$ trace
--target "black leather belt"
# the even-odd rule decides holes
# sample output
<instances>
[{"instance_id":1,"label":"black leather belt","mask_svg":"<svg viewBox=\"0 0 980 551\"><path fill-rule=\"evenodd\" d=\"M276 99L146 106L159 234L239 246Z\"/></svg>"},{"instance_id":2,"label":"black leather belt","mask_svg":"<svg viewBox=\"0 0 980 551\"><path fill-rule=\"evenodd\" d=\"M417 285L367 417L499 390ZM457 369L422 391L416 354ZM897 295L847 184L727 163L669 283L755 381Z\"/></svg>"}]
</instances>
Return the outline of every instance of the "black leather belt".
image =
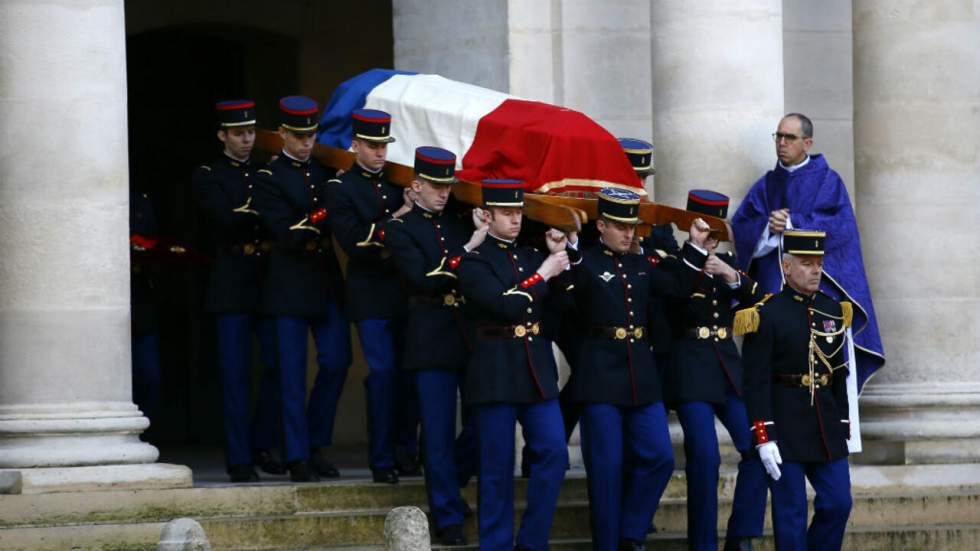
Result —
<instances>
[{"instance_id":1,"label":"black leather belt","mask_svg":"<svg viewBox=\"0 0 980 551\"><path fill-rule=\"evenodd\" d=\"M315 253L327 251L332 249L332 240L329 238L321 238L307 241L304 246L304 251L311 253Z\"/></svg>"},{"instance_id":2,"label":"black leather belt","mask_svg":"<svg viewBox=\"0 0 980 551\"><path fill-rule=\"evenodd\" d=\"M540 322L534 322L521 325L490 327L482 327L477 329L477 334L479 337L502 338L522 338L529 335L536 336L540 334L541 330Z\"/></svg>"},{"instance_id":3,"label":"black leather belt","mask_svg":"<svg viewBox=\"0 0 980 551\"><path fill-rule=\"evenodd\" d=\"M435 306L458 307L466 301L462 298L450 292L440 296L410 296L408 301L410 306Z\"/></svg>"},{"instance_id":4,"label":"black leather belt","mask_svg":"<svg viewBox=\"0 0 980 551\"><path fill-rule=\"evenodd\" d=\"M602 337L617 340L624 340L628 338L635 339L646 339L647 333L643 327L634 327L630 328L624 327L617 327L594 327L589 334L594 337Z\"/></svg>"},{"instance_id":5,"label":"black leather belt","mask_svg":"<svg viewBox=\"0 0 980 551\"><path fill-rule=\"evenodd\" d=\"M232 244L221 248L226 252L234 255L247 256L262 254L266 254L272 250L272 243L269 241L260 241L257 243Z\"/></svg>"},{"instance_id":6,"label":"black leather belt","mask_svg":"<svg viewBox=\"0 0 980 551\"><path fill-rule=\"evenodd\" d=\"M704 340L712 338L716 338L720 340L726 339L732 337L732 330L727 327L719 327L717 328L702 326L688 329L686 334L689 336L700 340Z\"/></svg>"},{"instance_id":7,"label":"black leather belt","mask_svg":"<svg viewBox=\"0 0 980 551\"><path fill-rule=\"evenodd\" d=\"M811 383L811 378L810 374L789 375L783 374L773 374L773 380L781 383L789 387L804 387L809 388ZM814 386L816 388L829 385L832 380L832 374L825 373L817 375L813 378Z\"/></svg>"}]
</instances>

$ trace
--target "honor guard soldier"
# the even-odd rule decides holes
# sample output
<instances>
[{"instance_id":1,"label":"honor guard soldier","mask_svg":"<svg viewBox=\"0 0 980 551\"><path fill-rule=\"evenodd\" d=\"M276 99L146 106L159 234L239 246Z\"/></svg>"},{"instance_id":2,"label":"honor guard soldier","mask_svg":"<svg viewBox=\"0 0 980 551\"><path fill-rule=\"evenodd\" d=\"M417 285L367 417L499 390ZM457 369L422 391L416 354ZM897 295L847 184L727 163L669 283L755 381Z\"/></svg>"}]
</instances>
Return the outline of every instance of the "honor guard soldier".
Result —
<instances>
[{"instance_id":1,"label":"honor guard soldier","mask_svg":"<svg viewBox=\"0 0 980 551\"><path fill-rule=\"evenodd\" d=\"M738 311L735 322L736 334L746 334L743 349L746 403L758 454L768 474L772 498L772 516L776 550L840 550L852 502L847 458L850 429L846 381L847 370L846 333L852 318L852 305L848 302L837 302L819 291L826 232L797 229L784 231L782 239L782 269L787 283L780 292L752 308ZM815 490L813 519L807 530L806 480Z\"/></svg>"},{"instance_id":2,"label":"honor guard soldier","mask_svg":"<svg viewBox=\"0 0 980 551\"><path fill-rule=\"evenodd\" d=\"M647 531L673 470L674 462L658 371L646 332L648 303L652 295L686 297L707 255L700 249L708 233L699 219L691 228L691 238L698 246L686 244L682 253L685 262L653 256L647 257L630 253L638 217L640 196L627 190L604 189L597 195L599 216L595 224L600 235L599 243L583 252L580 261L573 265L571 292L575 300L576 318L582 327L583 341L572 364L572 371L566 391L570 400L582 405L582 449L588 476L593 546L598 551L643 550ZM680 264L667 271L663 264Z\"/></svg>"},{"instance_id":3,"label":"honor guard soldier","mask_svg":"<svg viewBox=\"0 0 980 551\"><path fill-rule=\"evenodd\" d=\"M154 279L154 263L150 260L157 245L157 228L154 207L146 194L130 191L129 203L131 280L131 317L133 400L147 418L155 422L160 393L161 373L159 350L158 293Z\"/></svg>"},{"instance_id":4,"label":"honor guard soldier","mask_svg":"<svg viewBox=\"0 0 980 551\"><path fill-rule=\"evenodd\" d=\"M417 453L417 436L400 434L397 428L408 425L403 432L414 433L417 427L413 379L401 374L400 364L405 310L405 300L396 270L384 243L387 223L393 218L399 218L411 209L410 190L397 187L386 179L384 170L388 144L396 140L390 134L392 116L382 111L360 108L352 113L352 149L356 157L355 165L331 183L329 224L349 259L347 266L346 299L349 318L355 323L369 372L364 382L368 410L369 464L375 482L397 483L399 474L395 456L396 441L410 448L411 464L403 466L406 474L419 475L414 457ZM397 411L399 405L406 411Z\"/></svg>"},{"instance_id":5,"label":"honor guard soldier","mask_svg":"<svg viewBox=\"0 0 980 551\"><path fill-rule=\"evenodd\" d=\"M343 282L326 221L329 215L325 205L329 175L324 167L311 158L317 124L318 106L314 100L300 96L288 96L279 101L280 120L279 133L284 142L282 154L266 168L258 170L253 202L273 242L263 296L264 312L274 318L278 344L277 353L281 376L282 416L286 460L292 481L317 481L318 476L339 477L338 471L326 458L325 449L330 445L338 401L351 360L350 329L339 303ZM315 342L319 367L309 401L306 407L307 345L311 330Z\"/></svg>"},{"instance_id":6,"label":"honor guard soldier","mask_svg":"<svg viewBox=\"0 0 980 551\"><path fill-rule=\"evenodd\" d=\"M646 141L633 138L619 138L619 142L637 175L644 184L648 176L655 174L653 152L653 145ZM643 250L647 252L658 251L662 258L666 254L677 254L679 250L673 231L672 225L668 224L656 225L651 226L651 231L650 235L639 240Z\"/></svg>"},{"instance_id":7,"label":"honor guard soldier","mask_svg":"<svg viewBox=\"0 0 980 551\"><path fill-rule=\"evenodd\" d=\"M556 240L553 235L546 241L550 255L514 244L522 226L524 183L518 180L492 179L482 181L483 202L487 210L482 215L489 225L487 239L475 250L464 255L457 269L460 287L476 332L466 374L464 399L475 408L479 445L479 547L483 551L546 550L561 483L569 461L558 400L557 369L550 341L542 337L542 319L552 297L552 278L558 286L568 262L564 239ZM514 430L517 421L522 425L531 462L527 505L514 546Z\"/></svg>"},{"instance_id":8,"label":"honor guard soldier","mask_svg":"<svg viewBox=\"0 0 980 551\"><path fill-rule=\"evenodd\" d=\"M762 535L767 496L767 486L763 469L753 451L748 420L742 395L742 364L733 337L733 304L752 305L764 298L759 285L737 269L734 255L730 252L716 254L718 240L710 235L704 244L709 256L690 296L679 302L668 301L673 327L677 328L669 365L664 366L668 406L677 411L684 435L685 468L688 491L688 541L690 549L713 550L717 548L717 520L720 456L715 424L716 417L724 424L741 456L725 550L751 549L751 538ZM688 195L687 210L720 218L727 218L729 200L727 196L707 190L692 190Z\"/></svg>"},{"instance_id":9,"label":"honor guard soldier","mask_svg":"<svg viewBox=\"0 0 980 551\"><path fill-rule=\"evenodd\" d=\"M224 146L223 154L212 163L198 167L192 175L192 186L197 204L213 235L216 249L211 269L205 309L216 315L218 360L218 369L223 395L223 412L228 473L233 482L247 482L259 480L252 461L271 474L284 474L285 469L272 451L280 443L278 374L275 350L275 333L271 319L261 316L261 287L271 243L265 238L258 212L253 205L255 170L249 159L255 139L255 104L250 100L220 101L216 106L218 125L217 136ZM251 338L254 333L259 341L263 365L258 406L253 424L251 420Z\"/></svg>"},{"instance_id":10,"label":"honor guard soldier","mask_svg":"<svg viewBox=\"0 0 980 551\"><path fill-rule=\"evenodd\" d=\"M456 437L457 394L469 355L472 337L460 309L462 302L457 271L463 255L483 244L489 226L480 216L478 208L473 210L473 223L461 217L462 211L451 199L451 188L456 183L455 172L456 155L444 149L425 146L416 149L414 165L415 177L411 186L416 198L411 211L387 224L386 244L408 289L409 305L405 344L404 369L416 373L421 417L423 453L430 511L436 526L436 538L442 545L466 545L461 524L469 509L459 492L460 482L469 479L475 460L476 432L471 415L464 414L463 431Z\"/></svg>"}]
</instances>

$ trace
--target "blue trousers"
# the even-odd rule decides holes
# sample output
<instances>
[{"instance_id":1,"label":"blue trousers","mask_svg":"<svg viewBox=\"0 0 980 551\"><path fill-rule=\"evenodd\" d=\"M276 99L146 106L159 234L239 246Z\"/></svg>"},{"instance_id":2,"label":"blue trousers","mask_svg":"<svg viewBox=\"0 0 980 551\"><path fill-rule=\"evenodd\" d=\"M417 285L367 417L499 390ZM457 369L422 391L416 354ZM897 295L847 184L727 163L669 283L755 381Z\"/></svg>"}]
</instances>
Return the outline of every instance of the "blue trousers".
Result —
<instances>
[{"instance_id":1,"label":"blue trousers","mask_svg":"<svg viewBox=\"0 0 980 551\"><path fill-rule=\"evenodd\" d=\"M417 430L419 419L415 374L401 370L401 322L397 320L371 319L357 322L359 340L369 369L368 375L364 381L368 419L369 453L369 465L372 470L387 470L395 467L394 445L402 446L410 455L418 452Z\"/></svg>"},{"instance_id":2,"label":"blue trousers","mask_svg":"<svg viewBox=\"0 0 980 551\"><path fill-rule=\"evenodd\" d=\"M726 535L730 539L762 536L767 497L767 484L765 472L758 457L752 453L750 427L744 402L731 390L723 406L705 402L689 402L678 406L677 411L684 434L688 496L688 540L690 549L711 551L717 548L718 485L720 460L719 447L715 426L715 416L719 418L729 433L736 448L742 455L738 468L733 507Z\"/></svg>"},{"instance_id":3,"label":"blue trousers","mask_svg":"<svg viewBox=\"0 0 980 551\"><path fill-rule=\"evenodd\" d=\"M161 370L159 353L158 334L154 332L132 337L132 383L133 401L148 419L152 422L156 416L160 393L161 379Z\"/></svg>"},{"instance_id":4,"label":"blue trousers","mask_svg":"<svg viewBox=\"0 0 980 551\"><path fill-rule=\"evenodd\" d=\"M772 516L776 548L780 551L837 551L841 549L846 526L852 504L847 457L824 463L797 463L785 461L780 465L781 477L777 482L767 477L772 494ZM806 525L807 517L807 501L805 480L809 480L815 491L813 519L808 530Z\"/></svg>"},{"instance_id":5,"label":"blue trousers","mask_svg":"<svg viewBox=\"0 0 980 551\"><path fill-rule=\"evenodd\" d=\"M669 436L666 411L661 401L639 407L624 407L607 404L588 404L584 407L580 423L583 456L587 470L592 527L593 549L599 551L617 551L620 540L644 541L662 495L671 477L674 466L673 451ZM628 453L630 460L624 467L624 459Z\"/></svg>"},{"instance_id":6,"label":"blue trousers","mask_svg":"<svg viewBox=\"0 0 980 551\"><path fill-rule=\"evenodd\" d=\"M418 397L420 406L425 467L425 478L430 510L437 529L462 523L466 506L460 492L460 466L472 462L471 457L476 454L476 429L471 416L464 416L464 423L460 436L456 436L457 391L459 384L459 373L455 371L433 369L417 372Z\"/></svg>"},{"instance_id":7,"label":"blue trousers","mask_svg":"<svg viewBox=\"0 0 980 551\"><path fill-rule=\"evenodd\" d=\"M282 420L286 462L308 460L311 448L328 447L331 443L337 405L351 361L350 326L335 303L331 303L322 318L312 320L289 316L276 317L276 330L282 399ZM308 404L306 406L306 370L308 337L311 329L316 346L318 370Z\"/></svg>"},{"instance_id":8,"label":"blue trousers","mask_svg":"<svg viewBox=\"0 0 980 551\"><path fill-rule=\"evenodd\" d=\"M223 395L223 413L228 466L252 464L252 450L276 448L280 445L281 435L279 418L281 409L276 351L275 327L272 320L248 314L221 314L217 316L218 369ZM251 414L252 378L252 334L258 339L263 367L260 380L258 401L253 423Z\"/></svg>"},{"instance_id":9,"label":"blue trousers","mask_svg":"<svg viewBox=\"0 0 980 551\"><path fill-rule=\"evenodd\" d=\"M527 486L527 507L523 515L517 539L518 544L533 551L547 551L548 539L562 481L568 465L568 456L559 404L556 398L531 404L515 404L499 403L476 406L476 415L480 455L478 505L480 550L485 551L512 551L514 547L514 437L517 420L521 423L530 450L531 470Z\"/></svg>"}]
</instances>

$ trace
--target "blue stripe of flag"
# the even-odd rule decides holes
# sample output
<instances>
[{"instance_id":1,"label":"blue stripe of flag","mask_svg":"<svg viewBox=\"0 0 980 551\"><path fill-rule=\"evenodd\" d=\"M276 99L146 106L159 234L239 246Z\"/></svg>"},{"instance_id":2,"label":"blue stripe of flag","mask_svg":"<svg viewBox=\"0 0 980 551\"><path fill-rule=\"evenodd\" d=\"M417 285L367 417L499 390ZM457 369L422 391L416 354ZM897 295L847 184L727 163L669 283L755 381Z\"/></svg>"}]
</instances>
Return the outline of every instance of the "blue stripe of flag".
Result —
<instances>
[{"instance_id":1,"label":"blue stripe of flag","mask_svg":"<svg viewBox=\"0 0 980 551\"><path fill-rule=\"evenodd\" d=\"M343 149L348 149L351 143L351 114L354 110L365 107L367 96L373 89L386 81L394 75L412 75L417 73L385 69L371 69L340 84L334 92L323 112L318 132L318 142L327 145Z\"/></svg>"}]
</instances>

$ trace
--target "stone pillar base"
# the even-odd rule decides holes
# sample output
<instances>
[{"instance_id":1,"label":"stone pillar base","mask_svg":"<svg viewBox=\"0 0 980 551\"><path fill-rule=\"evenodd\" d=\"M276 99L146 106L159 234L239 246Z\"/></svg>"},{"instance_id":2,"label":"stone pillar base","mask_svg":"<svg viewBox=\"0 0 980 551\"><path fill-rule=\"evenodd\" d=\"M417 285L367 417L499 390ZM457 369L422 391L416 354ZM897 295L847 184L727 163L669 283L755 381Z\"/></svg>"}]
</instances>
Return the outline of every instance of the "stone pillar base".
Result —
<instances>
[{"instance_id":1,"label":"stone pillar base","mask_svg":"<svg viewBox=\"0 0 980 551\"><path fill-rule=\"evenodd\" d=\"M973 463L980 462L980 384L972 383L910 384L876 384L870 383L860 398L860 422L864 451L853 458L854 463L873 464L906 464Z\"/></svg>"},{"instance_id":2,"label":"stone pillar base","mask_svg":"<svg viewBox=\"0 0 980 551\"><path fill-rule=\"evenodd\" d=\"M76 467L34 468L15 470L0 470L0 474L20 472L21 484L20 493L27 494L91 491L189 488L194 484L191 470L187 466L158 463L151 464L111 465Z\"/></svg>"},{"instance_id":3,"label":"stone pillar base","mask_svg":"<svg viewBox=\"0 0 980 551\"><path fill-rule=\"evenodd\" d=\"M151 463L157 460L159 453L155 447L140 440L138 436L149 426L149 420L130 402L90 402L88 403L45 405L16 405L0 407L0 468L8 469L87 466L144 463Z\"/></svg>"}]
</instances>

